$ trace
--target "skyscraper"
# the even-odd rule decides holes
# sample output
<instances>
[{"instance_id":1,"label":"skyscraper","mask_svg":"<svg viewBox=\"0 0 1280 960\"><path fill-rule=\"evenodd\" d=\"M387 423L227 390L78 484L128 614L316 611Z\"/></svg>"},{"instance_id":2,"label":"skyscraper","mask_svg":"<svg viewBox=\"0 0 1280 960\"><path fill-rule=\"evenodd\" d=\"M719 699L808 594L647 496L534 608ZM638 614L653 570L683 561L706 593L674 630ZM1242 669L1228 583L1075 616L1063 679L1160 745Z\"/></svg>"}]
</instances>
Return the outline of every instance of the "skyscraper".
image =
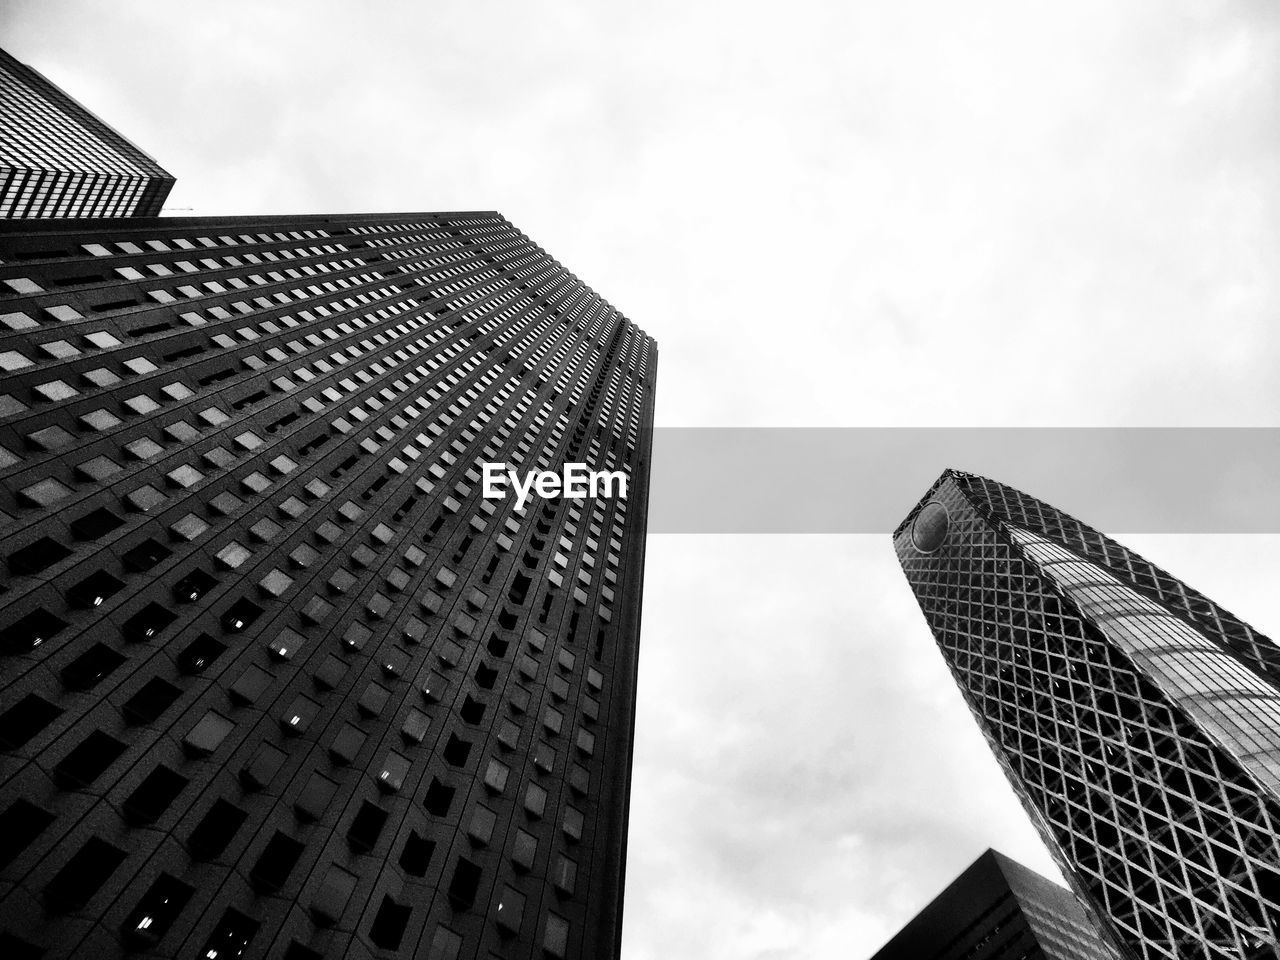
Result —
<instances>
[{"instance_id":1,"label":"skyscraper","mask_svg":"<svg viewBox=\"0 0 1280 960\"><path fill-rule=\"evenodd\" d=\"M1115 955L1104 943L1071 892L994 850L987 850L886 944L870 960L1082 960L1114 960Z\"/></svg>"},{"instance_id":2,"label":"skyscraper","mask_svg":"<svg viewBox=\"0 0 1280 960\"><path fill-rule=\"evenodd\" d=\"M1232 958L1269 955L1280 919L1280 648L1226 611L1136 554L1056 509L997 482L947 470L894 533L897 554L919 604L968 705L1028 813L1068 878L1128 958Z\"/></svg>"},{"instance_id":3,"label":"skyscraper","mask_svg":"<svg viewBox=\"0 0 1280 960\"><path fill-rule=\"evenodd\" d=\"M157 216L175 180L150 157L36 71L0 49L0 219Z\"/></svg>"},{"instance_id":4,"label":"skyscraper","mask_svg":"<svg viewBox=\"0 0 1280 960\"><path fill-rule=\"evenodd\" d=\"M604 958L618 954L656 355L655 343L496 213L478 213L28 223L0 228L0 487L0 957L106 957L141 948L159 956L254 957ZM490 496L483 479L492 462L532 471L576 462L629 479L592 498Z\"/></svg>"}]
</instances>

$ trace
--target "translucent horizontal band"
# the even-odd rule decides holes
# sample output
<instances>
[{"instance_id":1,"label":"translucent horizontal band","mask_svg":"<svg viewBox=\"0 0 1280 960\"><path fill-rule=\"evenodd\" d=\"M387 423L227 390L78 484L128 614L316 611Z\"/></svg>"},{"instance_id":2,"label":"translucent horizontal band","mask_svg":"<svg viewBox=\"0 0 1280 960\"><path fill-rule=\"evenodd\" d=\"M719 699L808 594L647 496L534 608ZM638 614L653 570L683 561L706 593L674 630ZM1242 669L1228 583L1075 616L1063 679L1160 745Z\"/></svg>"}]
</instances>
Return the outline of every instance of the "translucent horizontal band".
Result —
<instances>
[{"instance_id":1,"label":"translucent horizontal band","mask_svg":"<svg viewBox=\"0 0 1280 960\"><path fill-rule=\"evenodd\" d=\"M891 533L945 467L995 477L1018 489L1035 491L1037 497L1107 533L1280 533L1280 428L659 428L654 431L649 500L648 533Z\"/></svg>"}]
</instances>

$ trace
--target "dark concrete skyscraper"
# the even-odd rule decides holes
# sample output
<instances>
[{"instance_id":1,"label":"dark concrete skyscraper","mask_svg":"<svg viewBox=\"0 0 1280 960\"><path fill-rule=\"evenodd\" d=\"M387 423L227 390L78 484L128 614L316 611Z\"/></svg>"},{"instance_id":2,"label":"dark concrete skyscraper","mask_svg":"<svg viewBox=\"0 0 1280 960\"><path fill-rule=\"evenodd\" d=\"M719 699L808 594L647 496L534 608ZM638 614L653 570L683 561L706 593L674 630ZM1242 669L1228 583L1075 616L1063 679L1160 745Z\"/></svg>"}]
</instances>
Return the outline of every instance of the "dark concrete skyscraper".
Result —
<instances>
[{"instance_id":1,"label":"dark concrete skyscraper","mask_svg":"<svg viewBox=\"0 0 1280 960\"><path fill-rule=\"evenodd\" d=\"M0 228L0 559L0 958L111 957L129 950L180 957L607 958L619 946L656 354L655 343L496 213L55 222ZM576 462L629 479L594 498L487 496L485 473L492 462L534 471Z\"/></svg>"},{"instance_id":2,"label":"dark concrete skyscraper","mask_svg":"<svg viewBox=\"0 0 1280 960\"><path fill-rule=\"evenodd\" d=\"M0 219L157 216L175 180L150 157L36 71L0 50Z\"/></svg>"},{"instance_id":3,"label":"dark concrete skyscraper","mask_svg":"<svg viewBox=\"0 0 1280 960\"><path fill-rule=\"evenodd\" d=\"M1028 813L1069 879L1130 958L1233 958L1270 955L1280 914L1280 648L1183 583L1108 538L1042 502L982 477L947 471L894 533L900 561L960 690Z\"/></svg>"},{"instance_id":4,"label":"dark concrete skyscraper","mask_svg":"<svg viewBox=\"0 0 1280 960\"><path fill-rule=\"evenodd\" d=\"M1114 960L1115 955L1104 943L1071 892L991 849L983 854L870 959L873 960L1071 960Z\"/></svg>"}]
</instances>

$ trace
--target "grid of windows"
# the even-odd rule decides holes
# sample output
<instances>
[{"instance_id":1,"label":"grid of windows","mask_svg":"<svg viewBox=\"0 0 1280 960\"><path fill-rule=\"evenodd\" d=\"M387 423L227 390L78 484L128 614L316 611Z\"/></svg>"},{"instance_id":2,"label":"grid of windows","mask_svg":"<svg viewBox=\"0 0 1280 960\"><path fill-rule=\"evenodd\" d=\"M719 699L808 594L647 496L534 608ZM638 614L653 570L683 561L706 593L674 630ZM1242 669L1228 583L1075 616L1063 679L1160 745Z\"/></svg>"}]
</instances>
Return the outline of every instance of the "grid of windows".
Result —
<instances>
[{"instance_id":1,"label":"grid of windows","mask_svg":"<svg viewBox=\"0 0 1280 960\"><path fill-rule=\"evenodd\" d=\"M0 816L34 824L0 862L0 932L59 956L132 944L175 953L227 950L246 956L348 955L357 943L378 955L607 957L618 950L653 388L654 342L495 213L381 217L173 219L0 231L0 363L0 702L3 796L24 799ZM629 474L628 499L486 501L480 485L482 462L551 470L569 461Z\"/></svg>"},{"instance_id":2,"label":"grid of windows","mask_svg":"<svg viewBox=\"0 0 1280 960\"><path fill-rule=\"evenodd\" d=\"M0 219L39 218L150 216L158 214L175 179L156 162L35 71L0 50Z\"/></svg>"},{"instance_id":3,"label":"grid of windows","mask_svg":"<svg viewBox=\"0 0 1280 960\"><path fill-rule=\"evenodd\" d=\"M1280 924L1280 798L1277 794L1277 649L1270 641L1137 555L1044 503L984 478L948 470L894 534L897 554L947 663L1018 795L1069 879L1096 912L1127 956L1139 958L1237 958L1274 939ZM911 531L915 517L929 504L939 504L947 519L931 508L932 539L927 553L915 548Z\"/></svg>"}]
</instances>

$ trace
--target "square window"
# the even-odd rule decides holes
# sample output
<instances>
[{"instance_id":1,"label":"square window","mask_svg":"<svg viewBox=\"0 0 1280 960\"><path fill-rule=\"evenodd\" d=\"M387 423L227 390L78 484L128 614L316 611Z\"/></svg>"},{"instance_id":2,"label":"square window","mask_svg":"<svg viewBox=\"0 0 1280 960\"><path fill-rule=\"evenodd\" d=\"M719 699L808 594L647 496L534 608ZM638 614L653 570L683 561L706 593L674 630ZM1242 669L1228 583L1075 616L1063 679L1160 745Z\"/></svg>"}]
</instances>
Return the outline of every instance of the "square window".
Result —
<instances>
[{"instance_id":1,"label":"square window","mask_svg":"<svg viewBox=\"0 0 1280 960\"><path fill-rule=\"evenodd\" d=\"M522 829L518 829L512 848L511 858L514 865L521 871L528 871L532 869L537 854L537 840L533 835Z\"/></svg>"},{"instance_id":2,"label":"square window","mask_svg":"<svg viewBox=\"0 0 1280 960\"><path fill-rule=\"evenodd\" d=\"M66 340L55 340L40 344L40 350L50 357L56 360L67 359L80 355L81 351ZM4 354L0 354L0 363L2 363Z\"/></svg>"},{"instance_id":3,"label":"square window","mask_svg":"<svg viewBox=\"0 0 1280 960\"><path fill-rule=\"evenodd\" d=\"M142 375L153 372L159 368L155 364L146 358L140 357L137 357L124 361L123 366L136 375Z\"/></svg>"},{"instance_id":4,"label":"square window","mask_svg":"<svg viewBox=\"0 0 1280 960\"><path fill-rule=\"evenodd\" d=\"M192 444L198 442L201 434L191 425L185 421L179 420L164 427L163 431L166 436L175 441L182 444Z\"/></svg>"},{"instance_id":5,"label":"square window","mask_svg":"<svg viewBox=\"0 0 1280 960\"><path fill-rule=\"evenodd\" d=\"M118 463L105 456L97 456L76 466L75 471L80 478L91 481L101 482L106 480L123 469Z\"/></svg>"},{"instance_id":6,"label":"square window","mask_svg":"<svg viewBox=\"0 0 1280 960\"><path fill-rule=\"evenodd\" d=\"M55 425L35 431L27 435L28 443L36 449L44 451L54 451L74 443L75 439L68 431L61 427Z\"/></svg>"},{"instance_id":7,"label":"square window","mask_svg":"<svg viewBox=\"0 0 1280 960\"><path fill-rule=\"evenodd\" d=\"M271 675L253 664L246 668L229 688L229 692L232 697L244 704L253 704L269 687L272 679Z\"/></svg>"},{"instance_id":8,"label":"square window","mask_svg":"<svg viewBox=\"0 0 1280 960\"><path fill-rule=\"evenodd\" d=\"M0 369L6 372L10 372L22 369L33 365L32 361L22 354L16 351L5 351L0 353Z\"/></svg>"},{"instance_id":9,"label":"square window","mask_svg":"<svg viewBox=\"0 0 1280 960\"><path fill-rule=\"evenodd\" d=\"M209 502L209 506L212 512L221 516L228 516L236 512L244 504L241 499L228 491L223 491L212 498Z\"/></svg>"},{"instance_id":10,"label":"square window","mask_svg":"<svg viewBox=\"0 0 1280 960\"><path fill-rule=\"evenodd\" d=\"M524 802L524 808L531 817L536 819L541 817L544 813L547 799L547 790L537 783L530 783L527 787Z\"/></svg>"},{"instance_id":11,"label":"square window","mask_svg":"<svg viewBox=\"0 0 1280 960\"><path fill-rule=\"evenodd\" d=\"M336 792L339 785L318 773L313 773L300 792L294 803L295 810L302 819L314 822L324 813Z\"/></svg>"},{"instance_id":12,"label":"square window","mask_svg":"<svg viewBox=\"0 0 1280 960\"><path fill-rule=\"evenodd\" d=\"M159 403L145 395L137 395L123 401L125 406L133 413L139 415L147 415L160 409Z\"/></svg>"},{"instance_id":13,"label":"square window","mask_svg":"<svg viewBox=\"0 0 1280 960\"><path fill-rule=\"evenodd\" d=\"M208 529L208 524L193 513L189 513L173 524L169 528L172 534L179 539L186 541L193 540Z\"/></svg>"},{"instance_id":14,"label":"square window","mask_svg":"<svg viewBox=\"0 0 1280 960\"><path fill-rule=\"evenodd\" d=\"M81 415L78 419L85 428L97 431L106 431L122 423L120 418L104 408L100 408Z\"/></svg>"},{"instance_id":15,"label":"square window","mask_svg":"<svg viewBox=\"0 0 1280 960\"><path fill-rule=\"evenodd\" d=\"M323 690L332 690L339 684L346 670L346 666L344 662L329 653L324 659L316 671L314 677L317 687Z\"/></svg>"},{"instance_id":16,"label":"square window","mask_svg":"<svg viewBox=\"0 0 1280 960\"><path fill-rule=\"evenodd\" d=\"M202 454L202 459L211 467L224 470L230 468L235 462L235 457L232 453L221 446L214 446Z\"/></svg>"},{"instance_id":17,"label":"square window","mask_svg":"<svg viewBox=\"0 0 1280 960\"><path fill-rule=\"evenodd\" d=\"M32 507L47 507L71 495L72 491L64 484L54 478L47 478L21 489L18 494L19 500Z\"/></svg>"},{"instance_id":18,"label":"square window","mask_svg":"<svg viewBox=\"0 0 1280 960\"><path fill-rule=\"evenodd\" d=\"M129 493L124 499L131 508L139 512L149 512L160 506L167 499L163 493L149 484L141 487Z\"/></svg>"},{"instance_id":19,"label":"square window","mask_svg":"<svg viewBox=\"0 0 1280 960\"><path fill-rule=\"evenodd\" d=\"M141 438L124 445L124 449L138 460L147 460L163 453L165 449L149 438Z\"/></svg>"},{"instance_id":20,"label":"square window","mask_svg":"<svg viewBox=\"0 0 1280 960\"><path fill-rule=\"evenodd\" d=\"M216 558L220 564L229 569L234 569L240 566L252 555L247 548L233 540L216 553Z\"/></svg>"},{"instance_id":21,"label":"square window","mask_svg":"<svg viewBox=\"0 0 1280 960\"><path fill-rule=\"evenodd\" d=\"M79 396L79 391L64 380L50 380L49 383L43 383L34 389L37 396L50 403L60 403Z\"/></svg>"},{"instance_id":22,"label":"square window","mask_svg":"<svg viewBox=\"0 0 1280 960\"><path fill-rule=\"evenodd\" d=\"M182 465L166 473L167 479L174 485L181 488L190 488L204 479L204 475L190 465Z\"/></svg>"}]
</instances>

